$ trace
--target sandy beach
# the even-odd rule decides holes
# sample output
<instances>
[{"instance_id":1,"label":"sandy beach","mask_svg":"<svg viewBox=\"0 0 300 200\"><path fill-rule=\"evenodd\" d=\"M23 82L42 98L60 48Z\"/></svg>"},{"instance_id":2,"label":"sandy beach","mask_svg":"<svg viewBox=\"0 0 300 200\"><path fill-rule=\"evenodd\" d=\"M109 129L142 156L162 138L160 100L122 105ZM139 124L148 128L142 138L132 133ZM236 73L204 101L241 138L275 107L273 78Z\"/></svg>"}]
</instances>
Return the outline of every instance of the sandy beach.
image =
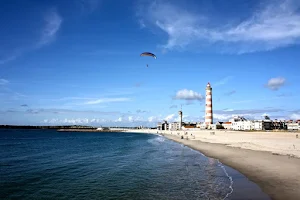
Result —
<instances>
[{"instance_id":1,"label":"sandy beach","mask_svg":"<svg viewBox=\"0 0 300 200\"><path fill-rule=\"evenodd\" d=\"M218 159L224 164L237 170L246 176L252 181L259 185L263 191L269 195L272 199L279 200L300 200L300 137L296 139L296 134L300 135L299 133L283 132L249 132L235 131L213 130L198 131L159 131L159 133L170 139L188 146L203 153L206 156ZM128 130L128 132L153 133L157 134L157 130ZM185 139L180 139L182 135Z\"/></svg>"}]
</instances>

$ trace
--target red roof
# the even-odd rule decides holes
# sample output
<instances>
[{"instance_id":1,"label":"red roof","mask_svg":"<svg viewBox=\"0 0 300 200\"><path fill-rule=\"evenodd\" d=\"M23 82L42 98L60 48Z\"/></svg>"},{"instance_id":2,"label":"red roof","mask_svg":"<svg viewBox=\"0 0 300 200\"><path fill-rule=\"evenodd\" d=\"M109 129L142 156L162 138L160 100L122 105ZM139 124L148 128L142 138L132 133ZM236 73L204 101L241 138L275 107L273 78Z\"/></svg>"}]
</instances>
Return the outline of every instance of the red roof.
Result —
<instances>
[{"instance_id":1,"label":"red roof","mask_svg":"<svg viewBox=\"0 0 300 200\"><path fill-rule=\"evenodd\" d=\"M186 125L183 127L188 128L195 128L195 126Z\"/></svg>"}]
</instances>

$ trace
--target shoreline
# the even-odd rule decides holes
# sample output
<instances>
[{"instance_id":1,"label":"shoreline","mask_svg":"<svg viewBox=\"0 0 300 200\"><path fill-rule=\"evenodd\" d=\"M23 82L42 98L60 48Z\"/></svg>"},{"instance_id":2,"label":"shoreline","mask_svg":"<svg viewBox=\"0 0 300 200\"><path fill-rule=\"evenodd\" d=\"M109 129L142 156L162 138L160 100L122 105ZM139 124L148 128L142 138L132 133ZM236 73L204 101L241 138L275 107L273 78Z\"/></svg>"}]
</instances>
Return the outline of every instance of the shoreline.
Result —
<instances>
[{"instance_id":1,"label":"shoreline","mask_svg":"<svg viewBox=\"0 0 300 200\"><path fill-rule=\"evenodd\" d=\"M231 167L247 177L251 181L257 184L261 188L263 192L269 195L273 200L296 200L300 199L300 159L289 155L285 155L275 154L270 151L266 151L249 149L237 146L228 145L227 141L216 143L201 141L201 139L197 139L197 136L196 131L187 131L195 135L196 135L196 139L181 139L184 131L173 131L173 135L171 131L159 131L159 134L171 140L185 145L204 154L206 157L210 157L218 160L225 165ZM126 132L157 134L157 130L131 130ZM175 132L181 133L177 136ZM240 132L240 137L244 137L243 136Z\"/></svg>"}]
</instances>

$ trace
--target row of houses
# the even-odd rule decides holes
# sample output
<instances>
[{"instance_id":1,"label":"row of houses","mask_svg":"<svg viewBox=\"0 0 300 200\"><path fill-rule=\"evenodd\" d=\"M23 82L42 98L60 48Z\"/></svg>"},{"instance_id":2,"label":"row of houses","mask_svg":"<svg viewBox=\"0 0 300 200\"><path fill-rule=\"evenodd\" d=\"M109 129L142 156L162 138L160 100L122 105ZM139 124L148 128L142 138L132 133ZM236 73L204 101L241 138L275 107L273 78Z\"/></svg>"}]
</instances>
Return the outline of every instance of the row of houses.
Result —
<instances>
[{"instance_id":1,"label":"row of houses","mask_svg":"<svg viewBox=\"0 0 300 200\"><path fill-rule=\"evenodd\" d=\"M158 123L157 128L159 130L174 130L172 131L178 130L190 128L196 128L198 124L199 123L195 123L187 122L189 123L184 122L183 121L181 126L180 123L181 122L174 122L168 123L165 119L165 121L161 123L161 122Z\"/></svg>"},{"instance_id":2,"label":"row of houses","mask_svg":"<svg viewBox=\"0 0 300 200\"><path fill-rule=\"evenodd\" d=\"M300 120L292 121L294 120L282 120L276 121L278 120L272 120L267 116L265 116L265 119L261 120L249 120L243 117L238 116L232 119L228 122L219 122L219 123L224 129L239 130L300 130Z\"/></svg>"},{"instance_id":3,"label":"row of houses","mask_svg":"<svg viewBox=\"0 0 300 200\"><path fill-rule=\"evenodd\" d=\"M300 120L293 121L291 120L283 121L271 120L270 118L266 116L264 120L249 120L243 117L238 116L234 118L233 118L227 122L217 122L216 124L212 124L208 126L203 122L192 123L188 123L182 122L182 126L181 127L179 122L174 122L168 123L167 121L161 122L163 123L158 123L157 128L159 130L171 130L176 131L174 130L197 129L217 129L240 130L300 130Z\"/></svg>"}]
</instances>

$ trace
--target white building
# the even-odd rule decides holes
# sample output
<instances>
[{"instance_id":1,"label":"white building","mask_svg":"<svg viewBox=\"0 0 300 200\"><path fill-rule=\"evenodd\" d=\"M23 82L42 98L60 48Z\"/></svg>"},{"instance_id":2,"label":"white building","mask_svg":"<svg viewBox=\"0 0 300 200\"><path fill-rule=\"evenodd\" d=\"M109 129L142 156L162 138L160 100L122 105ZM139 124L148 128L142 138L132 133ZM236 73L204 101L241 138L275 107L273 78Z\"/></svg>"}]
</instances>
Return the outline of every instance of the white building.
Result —
<instances>
[{"instance_id":1,"label":"white building","mask_svg":"<svg viewBox=\"0 0 300 200\"><path fill-rule=\"evenodd\" d=\"M257 120L253 121L253 130L272 130L272 121L270 120Z\"/></svg>"},{"instance_id":2,"label":"white building","mask_svg":"<svg viewBox=\"0 0 300 200\"><path fill-rule=\"evenodd\" d=\"M252 130L254 126L253 122L249 120L246 119L246 118L239 116L237 116L230 120L231 124L232 131L233 130Z\"/></svg>"},{"instance_id":3,"label":"white building","mask_svg":"<svg viewBox=\"0 0 300 200\"><path fill-rule=\"evenodd\" d=\"M169 130L180 130L180 122L171 122L173 123L169 123Z\"/></svg>"},{"instance_id":4,"label":"white building","mask_svg":"<svg viewBox=\"0 0 300 200\"><path fill-rule=\"evenodd\" d=\"M233 130L252 130L253 128L253 122L251 121L246 120L248 121L240 121L232 122L232 126L231 126Z\"/></svg>"},{"instance_id":5,"label":"white building","mask_svg":"<svg viewBox=\"0 0 300 200\"><path fill-rule=\"evenodd\" d=\"M300 130L300 123L288 123L287 125L287 129L290 130Z\"/></svg>"},{"instance_id":6,"label":"white building","mask_svg":"<svg viewBox=\"0 0 300 200\"><path fill-rule=\"evenodd\" d=\"M204 129L208 126L204 123L206 122L197 122L196 124L196 128Z\"/></svg>"},{"instance_id":7,"label":"white building","mask_svg":"<svg viewBox=\"0 0 300 200\"><path fill-rule=\"evenodd\" d=\"M261 120L256 120L258 121L254 121L254 125L253 129L256 130L263 130L263 121Z\"/></svg>"},{"instance_id":8,"label":"white building","mask_svg":"<svg viewBox=\"0 0 300 200\"><path fill-rule=\"evenodd\" d=\"M223 122L222 125L224 128L225 129L230 129L228 130L232 129L232 122Z\"/></svg>"}]
</instances>

